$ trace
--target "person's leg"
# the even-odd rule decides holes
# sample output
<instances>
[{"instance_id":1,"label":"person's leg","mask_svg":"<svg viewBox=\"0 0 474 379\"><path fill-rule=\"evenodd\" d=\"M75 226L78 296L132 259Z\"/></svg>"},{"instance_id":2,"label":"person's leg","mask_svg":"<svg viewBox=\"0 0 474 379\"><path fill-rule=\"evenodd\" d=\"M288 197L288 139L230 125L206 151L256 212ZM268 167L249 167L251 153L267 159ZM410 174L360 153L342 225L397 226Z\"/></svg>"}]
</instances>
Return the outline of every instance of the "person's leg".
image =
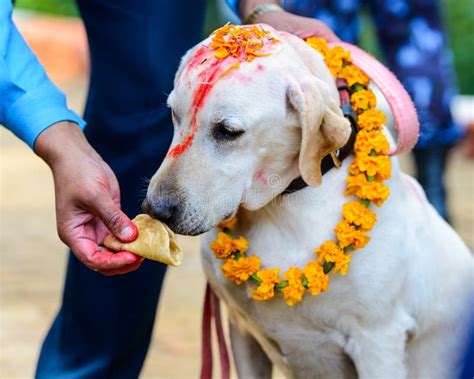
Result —
<instances>
[{"instance_id":1,"label":"person's leg","mask_svg":"<svg viewBox=\"0 0 474 379\"><path fill-rule=\"evenodd\" d=\"M85 116L88 125L85 131L88 139L114 171L121 185L123 210L131 217L140 212L140 204L146 189L146 181L159 166L168 148L172 134L171 119L166 104L166 96L171 91L173 80L181 55L200 40L205 1L133 0L79 0L79 6L87 29L91 53L91 81ZM105 277L88 269L70 254L62 306L43 344L36 372L37 378L121 378L128 379L138 377L150 341L160 289L165 271L164 265L146 260L138 271L118 277Z\"/></svg>"},{"instance_id":2,"label":"person's leg","mask_svg":"<svg viewBox=\"0 0 474 379\"><path fill-rule=\"evenodd\" d=\"M415 153L418 179L426 192L429 200L444 218L448 219L445 200L445 190L443 178L449 147L462 137L462 128L453 121L450 110L450 102L457 91L451 54L448 48L448 40L442 24L442 11L440 1L410 0L399 1L369 0L377 29L380 45L389 66L403 83L414 100L420 121L421 130Z\"/></svg>"},{"instance_id":3,"label":"person's leg","mask_svg":"<svg viewBox=\"0 0 474 379\"><path fill-rule=\"evenodd\" d=\"M416 175L417 179L425 190L428 199L433 206L444 219L449 222L449 216L446 205L446 191L444 183L444 175L449 148L445 146L434 146L436 147L420 148L415 148L413 152L416 168Z\"/></svg>"}]
</instances>

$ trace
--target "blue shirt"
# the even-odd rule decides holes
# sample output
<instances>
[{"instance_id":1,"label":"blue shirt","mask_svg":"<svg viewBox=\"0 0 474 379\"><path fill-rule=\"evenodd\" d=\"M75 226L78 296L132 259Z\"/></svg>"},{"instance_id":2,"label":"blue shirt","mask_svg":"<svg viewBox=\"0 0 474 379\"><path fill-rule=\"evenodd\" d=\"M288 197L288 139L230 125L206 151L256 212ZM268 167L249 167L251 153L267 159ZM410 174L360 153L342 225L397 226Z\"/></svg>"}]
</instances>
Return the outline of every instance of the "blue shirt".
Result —
<instances>
[{"instance_id":1,"label":"blue shirt","mask_svg":"<svg viewBox=\"0 0 474 379\"><path fill-rule=\"evenodd\" d=\"M65 96L48 78L44 69L21 36L12 20L12 5L11 0L0 0L0 122L31 147L33 147L36 140L40 133L50 126L60 121L69 121L77 123L81 128L86 124L83 120L67 107Z\"/></svg>"}]
</instances>

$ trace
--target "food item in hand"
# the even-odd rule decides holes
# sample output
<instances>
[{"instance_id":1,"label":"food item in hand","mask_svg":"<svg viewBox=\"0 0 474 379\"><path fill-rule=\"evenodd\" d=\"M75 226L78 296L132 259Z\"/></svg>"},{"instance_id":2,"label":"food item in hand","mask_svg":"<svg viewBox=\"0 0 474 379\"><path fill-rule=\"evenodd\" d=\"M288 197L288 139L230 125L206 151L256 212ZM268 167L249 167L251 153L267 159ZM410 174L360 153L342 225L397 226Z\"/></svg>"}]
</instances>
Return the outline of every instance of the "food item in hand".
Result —
<instances>
[{"instance_id":1,"label":"food item in hand","mask_svg":"<svg viewBox=\"0 0 474 379\"><path fill-rule=\"evenodd\" d=\"M182 264L183 254L181 249L177 244L174 233L163 223L144 214L139 214L132 221L136 226L138 230L138 235L137 239L129 243L123 243L111 234L106 237L103 243L107 248L117 251L128 251L140 256L153 260L159 261L172 266L178 266Z\"/></svg>"}]
</instances>

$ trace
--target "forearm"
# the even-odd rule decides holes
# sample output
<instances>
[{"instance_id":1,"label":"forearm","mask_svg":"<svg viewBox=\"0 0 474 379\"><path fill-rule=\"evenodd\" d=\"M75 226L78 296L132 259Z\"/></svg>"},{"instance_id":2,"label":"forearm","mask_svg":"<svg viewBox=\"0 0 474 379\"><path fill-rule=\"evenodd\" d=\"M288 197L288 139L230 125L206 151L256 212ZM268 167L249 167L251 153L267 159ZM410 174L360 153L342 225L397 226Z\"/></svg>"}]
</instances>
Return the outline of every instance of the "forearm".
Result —
<instances>
[{"instance_id":1,"label":"forearm","mask_svg":"<svg viewBox=\"0 0 474 379\"><path fill-rule=\"evenodd\" d=\"M60 161L66 159L73 159L80 156L98 156L88 142L83 133L80 129L77 124L65 121L57 123L44 130L38 137L34 145L35 152L39 156L52 168Z\"/></svg>"}]
</instances>

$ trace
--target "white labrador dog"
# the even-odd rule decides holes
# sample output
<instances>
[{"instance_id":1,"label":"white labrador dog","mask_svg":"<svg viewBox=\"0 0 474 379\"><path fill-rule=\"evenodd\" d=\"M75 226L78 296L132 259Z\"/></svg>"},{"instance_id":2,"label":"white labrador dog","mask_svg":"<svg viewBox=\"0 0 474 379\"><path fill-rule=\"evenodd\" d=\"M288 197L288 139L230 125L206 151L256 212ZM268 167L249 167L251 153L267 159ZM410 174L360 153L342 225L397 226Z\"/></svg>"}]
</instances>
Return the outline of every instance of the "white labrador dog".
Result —
<instances>
[{"instance_id":1,"label":"white labrador dog","mask_svg":"<svg viewBox=\"0 0 474 379\"><path fill-rule=\"evenodd\" d=\"M213 51L206 48L207 40L190 50L183 59L168 101L174 116L175 132L171 150L150 183L144 208L150 214L165 221L177 233L195 235L209 231L216 224L239 210L237 232L248 239L253 253L258 254L264 267L304 266L312 257L312 249L326 240L334 238L332 229L340 219L342 205L348 200L343 195L350 157L344 161L341 169L333 169L321 178L320 156L344 144L351 131L339 108L338 93L333 80L320 55L297 38L287 34L275 32L282 43L278 53L242 65L224 77L219 77ZM216 232L207 233L203 239L202 257L205 273L214 291L229 307L232 346L239 378L271 378L271 364L277 365L288 378L455 378L456 354L461 350L468 291L472 287L474 263L468 248L427 202L418 184L399 170L398 161L393 158L393 177L388 182L392 195L382 207L375 210L379 221L371 233L371 240L367 247L354 253L347 276L333 276L328 291L316 297L307 295L298 306L288 307L280 296L264 303L251 300L251 283L237 286L224 278L220 268L222 261L216 260L208 247ZM300 175L311 186L292 194L280 196L290 182Z\"/></svg>"}]
</instances>

